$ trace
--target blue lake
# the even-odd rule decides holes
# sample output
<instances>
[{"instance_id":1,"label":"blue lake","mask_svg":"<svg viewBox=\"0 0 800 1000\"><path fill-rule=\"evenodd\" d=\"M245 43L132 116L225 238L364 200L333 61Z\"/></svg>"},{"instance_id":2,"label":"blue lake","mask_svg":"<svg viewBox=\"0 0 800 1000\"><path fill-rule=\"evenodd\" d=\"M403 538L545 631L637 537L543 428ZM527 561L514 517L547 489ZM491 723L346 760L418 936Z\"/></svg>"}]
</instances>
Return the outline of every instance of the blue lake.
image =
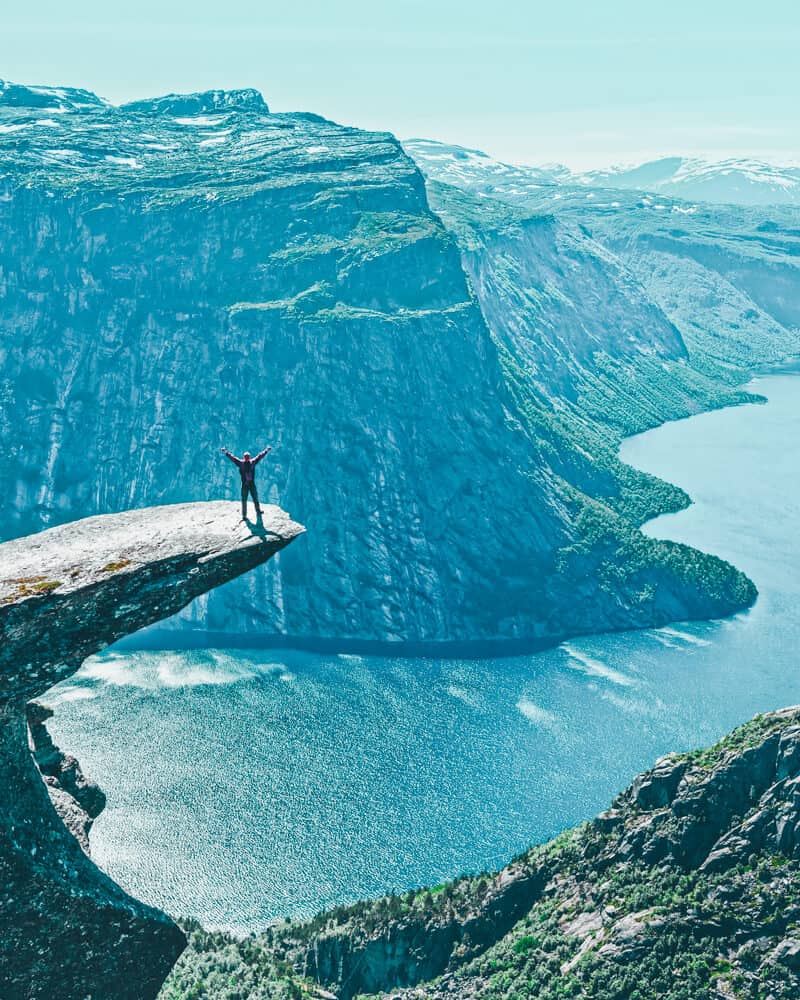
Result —
<instances>
[{"instance_id":1,"label":"blue lake","mask_svg":"<svg viewBox=\"0 0 800 1000\"><path fill-rule=\"evenodd\" d=\"M683 486L695 500L688 510L650 522L647 533L680 540L723 556L751 575L761 594L754 609L729 620L583 638L535 655L489 660L423 660L259 651L107 652L51 692L53 736L108 793L108 806L91 833L93 856L127 891L176 915L193 915L210 927L258 931L277 917L308 915L330 905L499 866L522 849L596 813L636 774L664 752L706 744L756 712L800 702L800 470L800 377L772 374L751 384L770 402L706 414L629 439L621 449L624 460Z\"/></svg>"}]
</instances>

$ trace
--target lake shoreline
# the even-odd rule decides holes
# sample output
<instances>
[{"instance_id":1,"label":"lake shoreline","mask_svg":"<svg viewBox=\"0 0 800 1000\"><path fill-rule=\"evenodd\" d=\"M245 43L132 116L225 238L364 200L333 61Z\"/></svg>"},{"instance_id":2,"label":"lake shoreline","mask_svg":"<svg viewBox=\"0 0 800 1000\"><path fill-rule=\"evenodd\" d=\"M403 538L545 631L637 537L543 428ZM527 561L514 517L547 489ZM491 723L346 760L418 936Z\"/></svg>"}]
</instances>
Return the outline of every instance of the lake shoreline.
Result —
<instances>
[{"instance_id":1,"label":"lake shoreline","mask_svg":"<svg viewBox=\"0 0 800 1000\"><path fill-rule=\"evenodd\" d=\"M749 610L752 604L741 607L723 617L704 615L679 619L667 618L655 620L650 624L600 630L588 628L584 631L570 631L558 636L541 638L454 640L388 641L365 639L312 636L294 636L276 633L234 633L210 630L167 628L156 625L122 640L113 648L125 651L169 652L207 649L269 651L296 651L329 655L382 656L429 660L462 657L472 659L504 659L544 652L570 640L608 634L623 634L651 628L705 621L721 621ZM762 394L751 392L751 398L667 421L624 438L620 444L619 458L626 443L666 426L692 420L705 414L769 403ZM800 356L754 374L741 388L750 392L750 386L761 377L771 374L800 373ZM639 530L663 516L677 514L691 506L692 500L690 495L686 504L676 510L665 510L639 525Z\"/></svg>"},{"instance_id":2,"label":"lake shoreline","mask_svg":"<svg viewBox=\"0 0 800 1000\"><path fill-rule=\"evenodd\" d=\"M196 918L205 926L247 934L286 916L301 918L342 903L445 881L462 872L496 868L529 846L598 814L633 777L662 755L708 745L754 714L800 702L796 649L800 640L799 505L795 453L800 431L797 379L780 374L763 383L770 406L733 407L666 424L634 442L635 464L686 488L694 502L654 527L657 533L716 552L744 569L758 585L762 596L752 610L729 618L582 636L533 654L491 659L374 657L267 649L140 651L109 649L49 693L52 736L106 792L109 803L91 833L93 857L125 889L168 912Z\"/></svg>"}]
</instances>

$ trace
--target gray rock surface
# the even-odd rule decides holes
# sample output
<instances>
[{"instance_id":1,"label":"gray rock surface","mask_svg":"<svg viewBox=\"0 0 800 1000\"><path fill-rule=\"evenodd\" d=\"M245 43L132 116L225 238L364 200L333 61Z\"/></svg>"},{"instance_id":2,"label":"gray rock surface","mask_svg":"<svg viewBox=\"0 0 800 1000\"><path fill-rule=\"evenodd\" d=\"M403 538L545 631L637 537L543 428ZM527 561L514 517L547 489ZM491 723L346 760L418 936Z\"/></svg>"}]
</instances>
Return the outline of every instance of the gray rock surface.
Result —
<instances>
[{"instance_id":1,"label":"gray rock surface","mask_svg":"<svg viewBox=\"0 0 800 1000\"><path fill-rule=\"evenodd\" d=\"M94 821L107 804L105 795L98 785L86 778L78 761L74 756L65 753L54 743L45 723L54 714L51 708L34 701L27 705L27 719L30 744L33 756L57 813L85 852L90 855L89 834Z\"/></svg>"},{"instance_id":2,"label":"gray rock surface","mask_svg":"<svg viewBox=\"0 0 800 1000\"><path fill-rule=\"evenodd\" d=\"M87 818L102 808L101 794L82 775L76 763L64 758L38 730L47 711L31 709L29 732L26 704L75 671L86 657L123 636L174 613L196 597L267 561L305 530L276 506L265 507L263 524L241 522L237 503L222 501L153 508L91 518L0 545L0 758L3 774L3 806L0 812L0 997L108 999L154 997L185 941L181 932L165 915L130 898L92 863L54 810L49 792L79 836Z\"/></svg>"}]
</instances>

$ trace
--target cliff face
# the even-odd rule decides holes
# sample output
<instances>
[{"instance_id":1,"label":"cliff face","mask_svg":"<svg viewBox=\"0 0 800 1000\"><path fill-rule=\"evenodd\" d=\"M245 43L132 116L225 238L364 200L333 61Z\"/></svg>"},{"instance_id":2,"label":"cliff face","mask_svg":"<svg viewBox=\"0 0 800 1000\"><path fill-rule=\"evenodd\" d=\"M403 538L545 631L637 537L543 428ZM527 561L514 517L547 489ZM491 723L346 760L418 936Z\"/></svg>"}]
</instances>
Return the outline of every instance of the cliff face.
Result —
<instances>
[{"instance_id":1,"label":"cliff face","mask_svg":"<svg viewBox=\"0 0 800 1000\"><path fill-rule=\"evenodd\" d=\"M687 359L688 351L679 332L660 307L644 294L640 282L622 260L578 225L553 213L526 213L486 194L482 197L448 185L432 182L429 187L430 203L458 240L463 262L491 332L525 367L540 394L575 401L587 374L595 370L600 355L622 363L646 355L667 362Z\"/></svg>"},{"instance_id":2,"label":"cliff face","mask_svg":"<svg viewBox=\"0 0 800 1000\"><path fill-rule=\"evenodd\" d=\"M56 814L48 791L80 839L87 822L103 807L102 793L85 780L74 762L61 756L42 731L42 711L25 709L27 702L76 670L85 658L116 639L175 612L196 597L268 560L304 530L277 507L266 507L263 526L241 523L236 503L220 502L177 505L91 518L0 545L0 737L4 798L0 821L0 994L7 997L56 998L153 997L184 944L182 932L163 914L131 899L93 864Z\"/></svg>"},{"instance_id":3,"label":"cliff face","mask_svg":"<svg viewBox=\"0 0 800 1000\"><path fill-rule=\"evenodd\" d=\"M759 209L689 204L651 195L589 188L568 174L502 164L476 152L416 140L405 145L427 176L430 203L459 244L463 263L520 405L538 435L547 438L555 422L566 439L580 442L588 460L582 467L571 450L560 448L562 475L637 523L665 509L676 509L686 502L679 492L622 466L615 457L621 437L702 410L752 399L741 387L756 369L800 352L800 330L795 304L800 275L800 242L791 210L777 206Z\"/></svg>"},{"instance_id":4,"label":"cliff face","mask_svg":"<svg viewBox=\"0 0 800 1000\"><path fill-rule=\"evenodd\" d=\"M506 631L504 605L519 622L521 595L485 578L484 561L503 563L509 550L535 567L547 559L568 533L552 514L553 497L531 442L514 422L495 351L465 282L456 248L427 206L422 178L391 135L362 133L304 115L275 115L233 94L226 101L162 99L121 108L68 108L54 120L38 109L14 107L14 144L3 138L4 195L0 201L4 436L19 443L0 472L4 521L16 532L64 518L143 503L174 502L238 487L234 470L219 454L219 444L241 449L271 442L275 449L261 468L261 490L275 501L306 510L320 543L210 599L194 612L206 627L247 626L269 633L432 639ZM474 555L474 536L483 536L481 560Z\"/></svg>"},{"instance_id":5,"label":"cliff face","mask_svg":"<svg viewBox=\"0 0 800 1000\"><path fill-rule=\"evenodd\" d=\"M499 873L461 879L441 887L331 911L302 926L277 926L270 935L237 945L224 937L194 932L189 948L166 985L163 997L176 1000L199 978L207 997L222 997L231 977L265 997L294 996L284 976L287 963L296 970L296 988L320 985L341 1000L365 994L417 1000L589 997L638 997L642 1000L696 1000L701 997L794 998L800 988L800 707L757 717L707 750L665 757L639 778L598 818L524 854Z\"/></svg>"},{"instance_id":6,"label":"cliff face","mask_svg":"<svg viewBox=\"0 0 800 1000\"><path fill-rule=\"evenodd\" d=\"M505 313L491 328L500 338L516 337L542 367L542 351L552 347L557 357L565 359L573 388L583 374L593 374L597 359L580 350L582 344L619 363L649 354L668 363L682 360L724 387L726 373L713 363L746 370L800 352L800 319L796 291L800 274L800 246L794 210L777 204L753 208L679 201L667 195L604 189L600 177L590 187L567 174L505 165L478 153L431 142L411 141L405 145L428 178L433 206L457 236L485 314ZM669 366L673 390L672 409L693 405L680 369ZM661 419L656 408L649 418Z\"/></svg>"},{"instance_id":7,"label":"cliff face","mask_svg":"<svg viewBox=\"0 0 800 1000\"><path fill-rule=\"evenodd\" d=\"M610 512L586 517L590 498L617 494L616 479L594 469L593 442L557 422L553 400L536 387L518 394L465 276L456 242L428 206L423 178L392 135L360 132L304 114L274 115L253 91L166 97L116 108L84 92L7 87L0 95L0 433L11 443L0 469L0 520L7 537L74 517L145 504L183 501L238 488L234 470L220 458L218 448L275 447L259 473L262 495L308 514L317 542L209 597L170 627L237 630L306 639L424 642L512 639L533 643L583 631L728 613L754 600L754 589L728 566L646 541ZM639 553L632 573L619 572L619 552L633 548ZM666 350L681 352L680 337L662 324ZM553 357L550 374L555 379L562 355ZM573 600L576 573L583 603Z\"/></svg>"}]
</instances>

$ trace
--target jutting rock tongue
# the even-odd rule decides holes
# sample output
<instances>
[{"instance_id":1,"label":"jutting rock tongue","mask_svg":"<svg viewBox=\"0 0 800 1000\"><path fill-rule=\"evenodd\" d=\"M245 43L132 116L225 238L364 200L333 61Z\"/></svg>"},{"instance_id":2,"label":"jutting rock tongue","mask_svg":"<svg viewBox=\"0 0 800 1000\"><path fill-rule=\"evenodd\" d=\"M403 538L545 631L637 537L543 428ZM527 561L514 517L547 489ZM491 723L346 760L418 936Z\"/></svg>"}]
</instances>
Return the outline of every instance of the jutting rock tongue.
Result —
<instances>
[{"instance_id":1,"label":"jutting rock tongue","mask_svg":"<svg viewBox=\"0 0 800 1000\"><path fill-rule=\"evenodd\" d=\"M240 522L238 505L222 501L159 507L89 518L0 545L0 764L3 770L3 803L0 812L0 996L38 998L153 998L185 943L181 930L164 914L131 898L95 866L57 816L30 750L25 704L77 670L84 659L113 641L177 612L194 598L264 562L305 530L277 507L264 507L263 525Z\"/></svg>"}]
</instances>

